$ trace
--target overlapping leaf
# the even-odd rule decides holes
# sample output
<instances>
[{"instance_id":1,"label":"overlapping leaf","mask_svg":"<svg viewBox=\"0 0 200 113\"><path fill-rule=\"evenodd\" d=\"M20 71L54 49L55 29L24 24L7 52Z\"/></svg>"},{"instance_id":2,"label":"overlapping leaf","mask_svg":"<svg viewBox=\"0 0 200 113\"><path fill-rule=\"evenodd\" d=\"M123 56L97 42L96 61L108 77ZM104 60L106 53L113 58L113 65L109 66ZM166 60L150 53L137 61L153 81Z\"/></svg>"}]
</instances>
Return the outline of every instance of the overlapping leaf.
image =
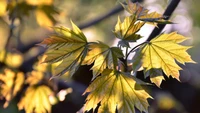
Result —
<instances>
[{"instance_id":1,"label":"overlapping leaf","mask_svg":"<svg viewBox=\"0 0 200 113\"><path fill-rule=\"evenodd\" d=\"M4 103L4 107L7 107L12 99L13 99L21 88L24 82L24 74L21 72L15 72L9 69L5 69L4 72L4 74L0 74L0 82L2 82L4 83L0 85L0 97L3 96L6 100L5 105Z\"/></svg>"},{"instance_id":2,"label":"overlapping leaf","mask_svg":"<svg viewBox=\"0 0 200 113\"><path fill-rule=\"evenodd\" d=\"M175 32L168 34L162 34L158 36L152 40L142 48L141 53L143 54L142 63L143 68L147 71L150 70L150 73L153 73L153 75L151 74L149 75L156 77L154 81L153 78L151 78L152 82L156 83L159 87L161 80L164 78L159 74L155 74L155 73L159 72L154 69L162 69L165 74L169 77L170 75L178 80L179 80L179 70L181 70L181 66L180 68L175 61L175 60L180 63L183 64L190 62L188 63L195 63L191 58L189 54L185 51L192 47L188 46L185 46L178 44L187 39L183 36L178 34ZM157 80L157 84L156 82Z\"/></svg>"},{"instance_id":3,"label":"overlapping leaf","mask_svg":"<svg viewBox=\"0 0 200 113\"><path fill-rule=\"evenodd\" d=\"M136 42L136 39L137 41L140 37L141 39L141 36L137 34L136 34L144 24L144 22L138 22L136 23L137 18L136 20L135 16L129 16L131 17L127 17L125 18L123 24L120 19L119 17L118 20L118 21L115 27L115 31L114 32L116 37L123 40L121 41L123 42L120 42L125 44L120 44L123 46L127 46L129 47L128 43L127 45L126 43L131 42Z\"/></svg>"},{"instance_id":4,"label":"overlapping leaf","mask_svg":"<svg viewBox=\"0 0 200 113\"><path fill-rule=\"evenodd\" d=\"M88 50L87 46L88 46L87 40L86 38L79 28L72 22L72 25L73 29L71 30L72 29L62 27L58 27L54 28L56 34L51 36L51 37L44 40L41 44L41 45L45 45L49 48L48 49L46 53L47 57L45 60L45 62L54 63L60 61L62 61L57 67L55 71L55 75L60 75L66 73L68 73L69 77L70 75L71 77L78 68L82 62L86 55Z\"/></svg>"},{"instance_id":5,"label":"overlapping leaf","mask_svg":"<svg viewBox=\"0 0 200 113\"><path fill-rule=\"evenodd\" d=\"M50 113L51 111L51 105L49 100L49 96L53 94L52 90L48 87L43 85L41 86L32 86L28 87L28 88L25 93L25 96L23 97L22 98L18 104L18 107L21 111L21 109L25 109L26 113Z\"/></svg>"},{"instance_id":6,"label":"overlapping leaf","mask_svg":"<svg viewBox=\"0 0 200 113\"><path fill-rule=\"evenodd\" d=\"M94 61L94 64L92 68L93 72L93 79L101 73L108 67L110 69L115 69L117 67L118 59L118 58L122 58L123 57L123 53L122 52L119 48L115 47L110 47L107 45L101 42L97 43L93 43L89 45L90 50L91 49L88 53L85 59L84 60L83 64L87 64L89 65L93 63Z\"/></svg>"},{"instance_id":7,"label":"overlapping leaf","mask_svg":"<svg viewBox=\"0 0 200 113\"><path fill-rule=\"evenodd\" d=\"M131 77L122 73L113 71L114 70L106 69L102 74L100 77L96 78L86 90L85 93L90 92L86 100L88 100L87 101L84 106L84 111L88 111L91 109L95 110L96 107L99 102L102 105L99 108L98 113L115 113L116 108L118 112L119 113L135 113L135 107L141 111L147 112L147 109L149 105L147 99L152 97L147 93L142 88L138 83L136 86L136 81ZM137 86L138 90L135 90Z\"/></svg>"},{"instance_id":8,"label":"overlapping leaf","mask_svg":"<svg viewBox=\"0 0 200 113\"><path fill-rule=\"evenodd\" d=\"M156 23L163 24L171 24L172 22L168 20L165 20L163 19L167 17L163 16L160 14L156 12L153 12L149 13L149 10L145 8L137 2L135 3L133 3L129 0L127 0L127 5L122 4L122 5L127 12L136 16L137 20L141 20L142 21L147 22L156 26L158 24Z\"/></svg>"}]
</instances>

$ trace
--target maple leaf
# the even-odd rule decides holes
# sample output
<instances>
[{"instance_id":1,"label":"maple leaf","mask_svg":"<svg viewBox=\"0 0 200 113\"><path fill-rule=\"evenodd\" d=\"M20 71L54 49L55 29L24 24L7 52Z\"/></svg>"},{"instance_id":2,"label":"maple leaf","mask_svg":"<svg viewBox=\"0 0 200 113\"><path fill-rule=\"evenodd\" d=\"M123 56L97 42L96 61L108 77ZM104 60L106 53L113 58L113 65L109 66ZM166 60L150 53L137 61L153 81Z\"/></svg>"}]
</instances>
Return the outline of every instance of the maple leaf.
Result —
<instances>
[{"instance_id":1,"label":"maple leaf","mask_svg":"<svg viewBox=\"0 0 200 113\"><path fill-rule=\"evenodd\" d=\"M177 43L180 43L187 39L183 36L176 33L177 32L173 32L169 34L162 34L153 39L143 47L142 48L141 52L143 55L142 61L142 65L145 70L146 71L150 70L150 73L155 73L153 74L154 75L150 74L151 79L156 85L160 86L160 81L165 78L161 77L159 72L154 69L162 69L165 74L169 77L170 75L180 81L179 78L179 70L181 70L181 66L180 68L176 63L175 60L180 63L182 64L189 63L195 63L191 58L189 54L185 51L192 47L188 46L184 46ZM155 77L156 77L154 80L152 79ZM156 82L157 80L157 84Z\"/></svg>"},{"instance_id":2,"label":"maple leaf","mask_svg":"<svg viewBox=\"0 0 200 113\"><path fill-rule=\"evenodd\" d=\"M136 42L136 39L137 41L140 37L141 39L141 36L137 34L136 34L144 24L144 22L137 22L136 24L137 18L136 20L135 16L129 16L131 17L127 17L125 18L123 24L121 21L119 17L118 16L118 21L115 27L115 29L114 33L117 38L121 39L123 40L119 43L123 43L120 45L129 47L129 44L126 43L131 42Z\"/></svg>"},{"instance_id":3,"label":"maple leaf","mask_svg":"<svg viewBox=\"0 0 200 113\"><path fill-rule=\"evenodd\" d=\"M89 111L91 108L94 111L97 106L98 102L99 103L101 104L99 108L98 113L115 113L116 108L118 112L119 113L135 113L135 107L141 111L147 112L147 110L149 105L147 99L148 98L152 98L146 91L142 89L140 85L136 83L136 80L134 80L133 76L127 75L123 73L114 71L110 69L106 69L102 74L102 75L96 78L90 85L86 90L84 93L90 92L86 99L86 102L84 106L84 111Z\"/></svg>"},{"instance_id":4,"label":"maple leaf","mask_svg":"<svg viewBox=\"0 0 200 113\"><path fill-rule=\"evenodd\" d=\"M77 69L78 69L86 55L88 50L88 45L87 40L85 36L77 26L72 22L71 21L73 29L72 30L68 28L60 27L55 27L54 29L56 33L43 41L40 45L44 45L48 47L47 52L45 53L47 56L44 62L50 63L54 63L60 61L62 62L56 67L55 71L55 75L61 75L65 73L66 73L70 76L72 76Z\"/></svg>"},{"instance_id":5,"label":"maple leaf","mask_svg":"<svg viewBox=\"0 0 200 113\"><path fill-rule=\"evenodd\" d=\"M108 67L110 69L115 69L117 67L118 63L118 58L122 58L123 56L123 54L121 50L117 47L110 47L107 45L101 42L97 43L91 43L89 46L90 50L85 58L83 62L83 66L85 64L89 65L93 63L94 61L94 64L92 68L91 68L93 71L93 79L101 73Z\"/></svg>"},{"instance_id":6,"label":"maple leaf","mask_svg":"<svg viewBox=\"0 0 200 113\"><path fill-rule=\"evenodd\" d=\"M49 96L53 94L52 90L48 87L44 85L40 86L32 86L28 87L25 93L25 96L23 97L22 98L18 104L18 107L21 111L21 109L25 109L26 113L50 113L51 111L51 105L49 100ZM30 100L31 98L31 102Z\"/></svg>"},{"instance_id":7,"label":"maple leaf","mask_svg":"<svg viewBox=\"0 0 200 113\"><path fill-rule=\"evenodd\" d=\"M143 21L153 25L157 26L158 22L160 24L172 24L172 22L168 20L164 20L166 17L156 12L153 12L149 13L149 10L145 8L140 4L138 2L134 3L131 2L133 1L127 0L127 5L125 5L121 3L125 10L131 14L136 16L137 20Z\"/></svg>"},{"instance_id":8,"label":"maple leaf","mask_svg":"<svg viewBox=\"0 0 200 113\"><path fill-rule=\"evenodd\" d=\"M9 69L4 69L4 73L6 74L1 74L0 72L0 81L4 83L2 85L1 83L0 90L1 88L0 95L3 96L6 100L6 102L4 104L4 108L8 106L10 102L15 96L17 93L21 88L24 82L24 74L21 72L15 72Z\"/></svg>"}]
</instances>

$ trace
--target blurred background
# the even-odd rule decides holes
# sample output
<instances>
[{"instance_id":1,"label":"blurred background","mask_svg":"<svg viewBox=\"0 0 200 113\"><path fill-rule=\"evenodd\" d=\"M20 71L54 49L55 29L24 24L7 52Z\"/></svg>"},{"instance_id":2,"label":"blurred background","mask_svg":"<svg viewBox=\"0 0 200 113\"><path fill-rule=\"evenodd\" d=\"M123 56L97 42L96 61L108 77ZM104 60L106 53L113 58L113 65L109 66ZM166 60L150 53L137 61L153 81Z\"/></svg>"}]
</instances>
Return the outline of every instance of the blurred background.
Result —
<instances>
[{"instance_id":1,"label":"blurred background","mask_svg":"<svg viewBox=\"0 0 200 113\"><path fill-rule=\"evenodd\" d=\"M89 41L102 41L110 45L117 46L117 40L114 35L113 32L118 16L123 17L127 15L121 6L119 2L125 2L122 0L0 0L0 58L1 64L0 85L8 83L6 81L3 77L8 70L15 73L23 72L25 76L21 82L22 82L20 86L24 88L16 91L16 94L9 90L1 89L0 92L6 92L4 93L0 93L0 113L12 113L25 112L22 110L18 110L20 98L21 98L27 88L33 84L40 84L43 80L42 84L46 84L53 93L53 96L48 96L50 104L53 105L52 109L52 113L76 113L78 110L81 113L81 107L83 106L85 97L82 94L89 83L92 75L91 71L89 71L90 67L86 66L81 67L72 80L70 80L66 77L57 78L50 82L48 79L52 76L46 72L54 67L52 66L41 65L37 63L39 55L40 57L45 50L43 47L36 45L53 33L51 26L60 26L71 27L70 20L71 20L82 29ZM191 39L184 42L184 45L189 45L194 46L188 50L189 53L197 64L186 64L181 72L181 78L180 76L181 83L174 79L168 78L162 82L161 88L157 88L156 86L150 86L146 89L154 98L154 100L149 100L150 104L149 113L199 113L200 93L200 64L198 63L200 60L200 51L199 53L200 45L200 7L199 9L200 1L198 0L181 0L181 1L170 19L174 24L167 25L162 31L167 33L175 31ZM156 11L162 14L165 10L171 0L139 0L145 7L151 11ZM147 39L154 27L150 25L145 25L139 32L143 36L143 40ZM12 85L7 87L12 89L15 83L15 82L12 78ZM88 77L80 77L81 73L86 73ZM29 74L32 77L29 81ZM36 80L36 83L29 82ZM25 106L22 103L21 106ZM10 94L8 98L8 93Z\"/></svg>"}]
</instances>

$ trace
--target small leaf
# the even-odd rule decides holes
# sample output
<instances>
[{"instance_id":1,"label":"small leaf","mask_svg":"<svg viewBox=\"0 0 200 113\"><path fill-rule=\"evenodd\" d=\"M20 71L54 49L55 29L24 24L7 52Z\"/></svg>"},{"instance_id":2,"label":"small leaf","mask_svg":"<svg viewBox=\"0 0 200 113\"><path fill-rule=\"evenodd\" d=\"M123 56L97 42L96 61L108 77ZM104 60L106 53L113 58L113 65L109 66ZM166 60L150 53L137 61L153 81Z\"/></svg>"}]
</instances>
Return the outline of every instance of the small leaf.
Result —
<instances>
[{"instance_id":1,"label":"small leaf","mask_svg":"<svg viewBox=\"0 0 200 113\"><path fill-rule=\"evenodd\" d=\"M158 36L152 40L147 44L145 46L142 50L143 57L143 61L142 65L147 71L153 68L157 69L161 68L168 77L171 75L172 77L177 79L178 81L179 79L179 70L181 70L181 66L180 68L176 63L175 60L183 64L185 64L185 62L191 63L195 63L191 58L189 54L185 51L192 47L188 46L183 46L179 44L177 44L187 39L181 35L180 35L175 32L172 33L168 34L162 34Z\"/></svg>"},{"instance_id":2,"label":"small leaf","mask_svg":"<svg viewBox=\"0 0 200 113\"><path fill-rule=\"evenodd\" d=\"M153 68L147 71L145 71L145 78L149 76L150 76L150 78L151 82L156 84L156 86L160 88L160 86L162 82L162 80L165 80L163 76L162 71L161 69L157 69Z\"/></svg>"},{"instance_id":3,"label":"small leaf","mask_svg":"<svg viewBox=\"0 0 200 113\"><path fill-rule=\"evenodd\" d=\"M141 39L141 36L136 34L144 24L144 22L137 22L136 24L136 18L133 16L129 16L131 17L127 17L125 18L123 23L122 24L119 17L118 20L118 21L115 27L115 31L114 32L117 38L130 42L137 42L135 41L139 39L140 37Z\"/></svg>"},{"instance_id":4,"label":"small leaf","mask_svg":"<svg viewBox=\"0 0 200 113\"><path fill-rule=\"evenodd\" d=\"M22 98L18 104L18 107L21 111L21 109L25 109L26 113L50 113L51 111L51 106L49 98L49 96L53 94L52 90L48 87L44 85L40 86L32 86L28 87L25 93L25 96L23 97ZM31 102L30 100L31 98Z\"/></svg>"},{"instance_id":5,"label":"small leaf","mask_svg":"<svg viewBox=\"0 0 200 113\"><path fill-rule=\"evenodd\" d=\"M173 24L172 22L168 20L163 20L167 17L160 15L162 14L156 13L158 12L153 12L149 13L149 10L145 8L137 2L136 3L132 3L131 0L127 0L127 5L122 4L122 5L126 11L135 16L136 16L137 20L138 20L149 23L150 24L157 26L158 22L160 24Z\"/></svg>"},{"instance_id":6,"label":"small leaf","mask_svg":"<svg viewBox=\"0 0 200 113\"><path fill-rule=\"evenodd\" d=\"M93 79L101 73L108 67L110 69L115 69L117 67L118 63L118 58L122 58L123 57L123 53L122 52L119 48L115 47L110 47L107 45L101 42L97 43L93 43L89 45L90 50L87 55L85 59L84 60L83 65L85 64L89 65L93 63L94 61L94 64L92 68L91 68L93 71Z\"/></svg>"},{"instance_id":7,"label":"small leaf","mask_svg":"<svg viewBox=\"0 0 200 113\"><path fill-rule=\"evenodd\" d=\"M84 106L84 111L89 111L91 108L94 111L97 106L98 103L102 104L99 108L98 113L115 113L116 108L118 112L119 113L135 113L135 107L141 111L145 112L149 112L147 110L149 105L147 99L148 98L152 98L140 85L136 83L137 82L128 75L123 74L125 73L116 72L112 70L106 68L100 77L96 78L86 90L84 94L88 92L90 92L90 93L87 97L86 102ZM137 86L138 90L134 88Z\"/></svg>"},{"instance_id":8,"label":"small leaf","mask_svg":"<svg viewBox=\"0 0 200 113\"><path fill-rule=\"evenodd\" d=\"M88 45L87 40L85 36L77 26L72 22L71 21L73 29L72 30L68 28L60 27L55 27L54 29L56 33L43 41L40 45L44 45L44 46L48 47L48 48L45 54L47 57L44 62L51 63L53 63L61 61L61 63L57 66L55 71L55 75L61 75L65 73L66 73L70 76L72 76L82 63L82 62L86 55L88 50Z\"/></svg>"}]
</instances>

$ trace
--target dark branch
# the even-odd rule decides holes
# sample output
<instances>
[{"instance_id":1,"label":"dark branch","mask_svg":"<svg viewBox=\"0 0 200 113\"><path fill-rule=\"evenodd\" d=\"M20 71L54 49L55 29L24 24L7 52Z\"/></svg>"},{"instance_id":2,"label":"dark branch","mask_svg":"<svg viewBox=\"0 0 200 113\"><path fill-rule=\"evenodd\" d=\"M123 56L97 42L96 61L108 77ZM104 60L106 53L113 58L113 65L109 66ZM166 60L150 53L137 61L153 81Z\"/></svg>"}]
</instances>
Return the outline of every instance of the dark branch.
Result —
<instances>
[{"instance_id":1,"label":"dark branch","mask_svg":"<svg viewBox=\"0 0 200 113\"><path fill-rule=\"evenodd\" d=\"M181 0L172 0L171 2L166 9L163 15L163 16L167 17L164 19L167 20L169 19L176 8ZM147 40L148 41L149 41L155 37L160 34L161 30L162 31L166 24L158 24L158 27L155 27L154 29Z\"/></svg>"}]
</instances>

